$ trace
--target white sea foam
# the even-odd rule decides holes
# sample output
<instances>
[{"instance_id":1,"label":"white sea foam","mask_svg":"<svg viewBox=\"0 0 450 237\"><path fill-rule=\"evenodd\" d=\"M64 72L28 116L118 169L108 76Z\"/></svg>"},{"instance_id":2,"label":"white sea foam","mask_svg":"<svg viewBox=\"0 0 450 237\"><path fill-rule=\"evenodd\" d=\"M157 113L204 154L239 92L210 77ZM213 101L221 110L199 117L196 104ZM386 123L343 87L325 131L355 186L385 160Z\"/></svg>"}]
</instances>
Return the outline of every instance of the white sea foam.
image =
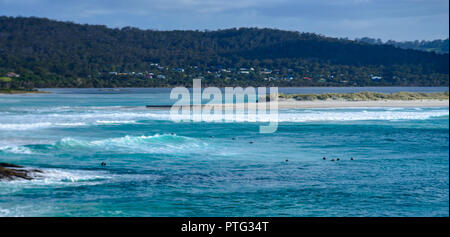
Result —
<instances>
[{"instance_id":1,"label":"white sea foam","mask_svg":"<svg viewBox=\"0 0 450 237\"><path fill-rule=\"evenodd\" d=\"M312 110L304 111L300 110L296 111L280 111L278 114L248 115L242 113L232 114L228 114L224 116L215 114L202 114L202 121L221 121L248 122L265 122L278 120L280 122L298 122L321 121L352 121L375 120L422 120L449 115L448 109L442 109L440 110L424 111L416 112L418 111L402 110ZM148 118L166 120L174 119L181 120L191 120L191 115L178 115L172 116L165 114L147 114Z\"/></svg>"},{"instance_id":2,"label":"white sea foam","mask_svg":"<svg viewBox=\"0 0 450 237\"><path fill-rule=\"evenodd\" d=\"M191 150L192 151L196 151L197 149L208 148L208 143L198 139L181 136L177 136L176 134L158 134L151 136L128 136L95 140L90 140L68 137L63 138L60 140L51 144L45 144L45 146L37 147L30 147L18 145L10 145L0 146L0 152L20 154L32 154L45 153L49 149L56 152L59 150L63 152L82 149L87 152L100 150L103 151L112 151L122 153L175 153Z\"/></svg>"},{"instance_id":3,"label":"white sea foam","mask_svg":"<svg viewBox=\"0 0 450 237\"><path fill-rule=\"evenodd\" d=\"M73 123L68 122L68 123L61 122L61 123L44 122L40 122L38 123L16 123L0 124L0 130L28 130L39 129L55 127L71 127L84 126L88 124L80 122L76 123L77 122Z\"/></svg>"},{"instance_id":4,"label":"white sea foam","mask_svg":"<svg viewBox=\"0 0 450 237\"><path fill-rule=\"evenodd\" d=\"M46 128L52 126L52 123L48 122L44 122L40 123L28 123L30 124L22 123L14 123L4 124L0 123L0 130L26 130L42 128Z\"/></svg>"},{"instance_id":5,"label":"white sea foam","mask_svg":"<svg viewBox=\"0 0 450 237\"><path fill-rule=\"evenodd\" d=\"M56 149L77 149L82 147L88 149L112 150L118 152L134 153L138 152L147 153L156 153L160 152L165 153L171 153L190 148L197 148L206 147L208 144L193 138L186 137L169 134L163 134L161 135L157 134L152 136L127 136L115 138L110 138L99 140L88 141L86 140L72 138L68 137L61 140L53 145Z\"/></svg>"},{"instance_id":6,"label":"white sea foam","mask_svg":"<svg viewBox=\"0 0 450 237\"><path fill-rule=\"evenodd\" d=\"M133 120L126 120L122 121L118 120L97 120L96 123L101 124L136 124L137 122Z\"/></svg>"},{"instance_id":7,"label":"white sea foam","mask_svg":"<svg viewBox=\"0 0 450 237\"><path fill-rule=\"evenodd\" d=\"M61 169L43 168L45 169L38 168L43 172L33 172L29 175L34 179L30 180L17 179L10 181L1 183L3 186L7 185L7 187L12 188L16 187L21 188L38 185L93 185L106 180L107 180L113 177L104 171L95 171L75 170ZM13 192L15 190L10 188L9 192ZM30 167L26 169L34 169Z\"/></svg>"},{"instance_id":8,"label":"white sea foam","mask_svg":"<svg viewBox=\"0 0 450 237\"><path fill-rule=\"evenodd\" d=\"M39 114L9 114L0 118L0 130L28 130L65 127L73 127L105 125L137 124L137 121L154 120L169 120L176 119L186 121L192 120L190 115L179 115L171 116L168 110L154 111L149 111L139 109L117 108L114 110L104 110L106 109L74 112L64 112ZM228 114L225 116L214 114L206 114L202 115L202 120L219 122L223 121L244 122L262 122L273 121L277 118L279 122L297 122L320 121L347 121L370 120L421 120L450 115L448 108L362 108L358 109L298 109L280 110L277 115L270 114L266 115L248 116L242 113Z\"/></svg>"},{"instance_id":9,"label":"white sea foam","mask_svg":"<svg viewBox=\"0 0 450 237\"><path fill-rule=\"evenodd\" d=\"M29 130L42 129L60 127L77 127L93 125L99 125L110 124L114 125L125 124L134 124L137 122L135 121L129 120L123 121L117 120L113 121L103 120L98 120L96 121L91 123L87 122L50 122L28 123L10 123L0 124L0 130L20 130L18 131Z\"/></svg>"},{"instance_id":10,"label":"white sea foam","mask_svg":"<svg viewBox=\"0 0 450 237\"><path fill-rule=\"evenodd\" d=\"M110 177L106 172L94 171L71 170L55 169L42 169L43 173L36 173L35 179L31 180L38 183L49 184L75 183L84 182L98 181L103 180L110 178Z\"/></svg>"},{"instance_id":11,"label":"white sea foam","mask_svg":"<svg viewBox=\"0 0 450 237\"><path fill-rule=\"evenodd\" d=\"M21 146L1 146L0 149L0 151L7 152L7 153L22 154L31 154L33 153L29 148Z\"/></svg>"},{"instance_id":12,"label":"white sea foam","mask_svg":"<svg viewBox=\"0 0 450 237\"><path fill-rule=\"evenodd\" d=\"M57 126L70 127L86 126L88 124L81 122L77 122L79 123L56 123L53 125Z\"/></svg>"},{"instance_id":13,"label":"white sea foam","mask_svg":"<svg viewBox=\"0 0 450 237\"><path fill-rule=\"evenodd\" d=\"M313 113L297 114L279 114L279 122L297 122L320 121L352 121L375 120L422 120L429 119L434 117L449 116L449 110L444 110L424 112L416 113L418 112L404 111L372 111L364 110L362 111L322 111Z\"/></svg>"},{"instance_id":14,"label":"white sea foam","mask_svg":"<svg viewBox=\"0 0 450 237\"><path fill-rule=\"evenodd\" d=\"M0 217L3 217L10 216L11 211L7 209L1 209L0 207Z\"/></svg>"}]
</instances>

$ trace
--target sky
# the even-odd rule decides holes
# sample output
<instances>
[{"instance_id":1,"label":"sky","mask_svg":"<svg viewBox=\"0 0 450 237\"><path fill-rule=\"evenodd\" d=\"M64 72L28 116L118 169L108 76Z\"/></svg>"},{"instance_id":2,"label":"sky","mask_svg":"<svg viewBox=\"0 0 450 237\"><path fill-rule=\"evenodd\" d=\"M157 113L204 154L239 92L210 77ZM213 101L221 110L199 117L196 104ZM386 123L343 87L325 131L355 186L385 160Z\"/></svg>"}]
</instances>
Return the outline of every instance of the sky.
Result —
<instances>
[{"instance_id":1,"label":"sky","mask_svg":"<svg viewBox=\"0 0 450 237\"><path fill-rule=\"evenodd\" d=\"M170 30L211 30L241 27L273 28L303 32L310 32L333 37L347 37L351 39L364 37L379 38L383 40L428 40L449 38L449 0L443 0L120 0L0 0L0 15L13 16L34 16L78 23L98 24L116 28L131 26L143 29Z\"/></svg>"}]
</instances>

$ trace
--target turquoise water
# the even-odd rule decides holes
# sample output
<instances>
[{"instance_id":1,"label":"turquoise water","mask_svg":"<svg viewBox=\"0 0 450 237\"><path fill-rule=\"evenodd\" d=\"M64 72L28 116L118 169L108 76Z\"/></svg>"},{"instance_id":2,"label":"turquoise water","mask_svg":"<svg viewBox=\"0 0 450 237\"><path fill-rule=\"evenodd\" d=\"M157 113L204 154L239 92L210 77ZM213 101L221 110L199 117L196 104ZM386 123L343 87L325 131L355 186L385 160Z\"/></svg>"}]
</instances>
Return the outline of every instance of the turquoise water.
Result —
<instances>
[{"instance_id":1,"label":"turquoise water","mask_svg":"<svg viewBox=\"0 0 450 237\"><path fill-rule=\"evenodd\" d=\"M259 134L259 126L267 123L173 122L168 118L168 111L163 109L145 109L146 104L168 104L167 89L119 91L108 91L67 89L53 90L53 94L0 95L0 162L14 163L43 170L44 174L31 181L0 181L0 216L449 216L449 108L359 108L337 109L292 109L279 111L280 123L277 132L270 134ZM333 162L329 159L338 157L342 160ZM100 162L106 162L107 166L101 167Z\"/></svg>"}]
</instances>

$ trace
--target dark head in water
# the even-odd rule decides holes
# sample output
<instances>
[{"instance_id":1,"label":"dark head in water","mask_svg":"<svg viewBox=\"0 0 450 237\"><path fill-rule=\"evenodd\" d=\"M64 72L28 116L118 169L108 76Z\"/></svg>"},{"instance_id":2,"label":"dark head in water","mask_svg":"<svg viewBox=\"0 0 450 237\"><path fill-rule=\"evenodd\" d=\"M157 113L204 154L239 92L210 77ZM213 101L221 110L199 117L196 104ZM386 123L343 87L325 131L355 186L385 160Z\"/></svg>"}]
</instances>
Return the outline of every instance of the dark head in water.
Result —
<instances>
[{"instance_id":1,"label":"dark head in water","mask_svg":"<svg viewBox=\"0 0 450 237\"><path fill-rule=\"evenodd\" d=\"M326 160L326 157L321 158L324 160Z\"/></svg>"},{"instance_id":2,"label":"dark head in water","mask_svg":"<svg viewBox=\"0 0 450 237\"><path fill-rule=\"evenodd\" d=\"M236 140L237 139L233 137L232 140Z\"/></svg>"},{"instance_id":3,"label":"dark head in water","mask_svg":"<svg viewBox=\"0 0 450 237\"><path fill-rule=\"evenodd\" d=\"M335 159L331 159L331 161L335 161Z\"/></svg>"},{"instance_id":4,"label":"dark head in water","mask_svg":"<svg viewBox=\"0 0 450 237\"><path fill-rule=\"evenodd\" d=\"M285 162L288 162L290 160L286 159Z\"/></svg>"},{"instance_id":5,"label":"dark head in water","mask_svg":"<svg viewBox=\"0 0 450 237\"><path fill-rule=\"evenodd\" d=\"M335 159L338 161L341 159L339 158Z\"/></svg>"},{"instance_id":6,"label":"dark head in water","mask_svg":"<svg viewBox=\"0 0 450 237\"><path fill-rule=\"evenodd\" d=\"M101 162L101 166L106 166L106 163L105 162Z\"/></svg>"},{"instance_id":7,"label":"dark head in water","mask_svg":"<svg viewBox=\"0 0 450 237\"><path fill-rule=\"evenodd\" d=\"M352 158L351 156L350 160L354 160L353 156Z\"/></svg>"},{"instance_id":8,"label":"dark head in water","mask_svg":"<svg viewBox=\"0 0 450 237\"><path fill-rule=\"evenodd\" d=\"M252 144L255 142L251 141L248 143Z\"/></svg>"}]
</instances>

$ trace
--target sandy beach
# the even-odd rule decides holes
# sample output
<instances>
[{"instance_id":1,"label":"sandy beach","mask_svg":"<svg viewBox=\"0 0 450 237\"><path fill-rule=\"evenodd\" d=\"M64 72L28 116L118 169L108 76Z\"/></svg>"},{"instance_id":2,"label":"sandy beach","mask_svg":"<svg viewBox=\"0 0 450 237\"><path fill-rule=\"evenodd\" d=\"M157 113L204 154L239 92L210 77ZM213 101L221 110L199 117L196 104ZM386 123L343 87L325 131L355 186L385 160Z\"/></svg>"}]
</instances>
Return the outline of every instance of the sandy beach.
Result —
<instances>
[{"instance_id":1,"label":"sandy beach","mask_svg":"<svg viewBox=\"0 0 450 237\"><path fill-rule=\"evenodd\" d=\"M280 99L277 104L279 109L291 109L314 108L353 108L376 107L449 107L449 100L388 100L366 101L357 101L335 100L323 100L303 101L299 101L292 99ZM268 110L271 105L273 109L276 103L272 102L265 102L263 103L245 103L235 104L234 107L237 109L245 109L245 107L258 106L263 107L265 106ZM203 104L202 107L204 108L206 107L210 109L217 109L217 107L222 107L222 109L233 109L233 104L227 104L213 105ZM147 108L152 109L160 109L169 108L172 106L147 106ZM197 108L197 105L192 107Z\"/></svg>"}]
</instances>

